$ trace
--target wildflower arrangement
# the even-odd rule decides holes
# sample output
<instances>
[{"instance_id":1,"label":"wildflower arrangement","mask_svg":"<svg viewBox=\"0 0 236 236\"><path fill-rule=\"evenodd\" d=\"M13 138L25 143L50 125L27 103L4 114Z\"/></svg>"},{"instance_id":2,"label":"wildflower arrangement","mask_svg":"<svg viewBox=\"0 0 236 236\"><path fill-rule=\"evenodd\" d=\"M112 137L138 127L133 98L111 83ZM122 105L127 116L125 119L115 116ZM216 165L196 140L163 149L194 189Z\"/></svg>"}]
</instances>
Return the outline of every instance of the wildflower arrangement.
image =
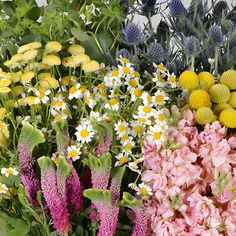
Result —
<instances>
[{"instance_id":1,"label":"wildflower arrangement","mask_svg":"<svg viewBox=\"0 0 236 236\"><path fill-rule=\"evenodd\" d=\"M147 0L76 1L52 0L40 9L35 1L25 1L1 2L2 32L10 32L0 38L2 55L0 71L0 225L2 235L36 236L71 235L126 236L173 235L206 236L210 235L229 236L236 235L235 205L236 119L235 22L234 5L230 8L225 0L209 4L194 0L187 9L180 0L170 0L166 2ZM144 16L148 22L142 26L134 22L136 14ZM153 16L161 14L162 19L157 28L153 28Z\"/></svg>"}]
</instances>

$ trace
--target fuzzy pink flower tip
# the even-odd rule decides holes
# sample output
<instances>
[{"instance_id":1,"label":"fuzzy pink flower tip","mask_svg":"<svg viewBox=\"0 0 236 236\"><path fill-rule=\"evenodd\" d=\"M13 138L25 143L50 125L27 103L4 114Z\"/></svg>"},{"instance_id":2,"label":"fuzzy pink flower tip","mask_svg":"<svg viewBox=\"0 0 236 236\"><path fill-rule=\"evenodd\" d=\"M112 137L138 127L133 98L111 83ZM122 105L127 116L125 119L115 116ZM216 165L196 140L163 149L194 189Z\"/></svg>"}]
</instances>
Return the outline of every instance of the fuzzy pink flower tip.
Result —
<instances>
[{"instance_id":1,"label":"fuzzy pink flower tip","mask_svg":"<svg viewBox=\"0 0 236 236\"><path fill-rule=\"evenodd\" d=\"M52 160L48 157L42 157L38 159L38 163L40 167L41 171L41 183L42 191L51 215L52 216L54 228L57 230L60 235L68 235L68 234L71 229L71 225L68 218L69 214L67 208L67 204L64 200L60 195L57 188L57 182L56 173Z\"/></svg>"}]
</instances>

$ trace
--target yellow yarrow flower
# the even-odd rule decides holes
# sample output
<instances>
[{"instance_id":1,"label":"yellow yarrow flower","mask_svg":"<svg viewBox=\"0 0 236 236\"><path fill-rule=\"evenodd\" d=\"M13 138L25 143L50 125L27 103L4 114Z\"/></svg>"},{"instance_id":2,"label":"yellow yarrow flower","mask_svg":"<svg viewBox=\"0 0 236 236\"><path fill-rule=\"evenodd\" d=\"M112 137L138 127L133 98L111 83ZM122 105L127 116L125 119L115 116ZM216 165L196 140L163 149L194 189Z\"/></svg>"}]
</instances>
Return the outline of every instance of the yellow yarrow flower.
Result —
<instances>
[{"instance_id":1,"label":"yellow yarrow flower","mask_svg":"<svg viewBox=\"0 0 236 236\"><path fill-rule=\"evenodd\" d=\"M56 52L56 53L62 50L62 46L61 43L60 43L56 41L52 41L48 42L45 46L45 52L47 53Z\"/></svg>"},{"instance_id":2,"label":"yellow yarrow flower","mask_svg":"<svg viewBox=\"0 0 236 236\"><path fill-rule=\"evenodd\" d=\"M34 73L31 71L29 71L23 74L22 75L20 79L21 83L24 85L28 83L32 80L33 77L34 79Z\"/></svg>"},{"instance_id":3,"label":"yellow yarrow flower","mask_svg":"<svg viewBox=\"0 0 236 236\"><path fill-rule=\"evenodd\" d=\"M79 55L75 55L73 58L75 65L77 66L81 64L83 64L90 61L90 57L88 55L84 54L77 54Z\"/></svg>"},{"instance_id":4,"label":"yellow yarrow flower","mask_svg":"<svg viewBox=\"0 0 236 236\"><path fill-rule=\"evenodd\" d=\"M0 87L6 87L10 85L11 84L11 80L9 79L2 78L4 79L0 79Z\"/></svg>"},{"instance_id":5,"label":"yellow yarrow flower","mask_svg":"<svg viewBox=\"0 0 236 236\"><path fill-rule=\"evenodd\" d=\"M32 60L37 56L38 52L36 49L32 49L27 51L23 54L23 60L26 62L30 61L31 60Z\"/></svg>"},{"instance_id":6,"label":"yellow yarrow flower","mask_svg":"<svg viewBox=\"0 0 236 236\"><path fill-rule=\"evenodd\" d=\"M0 94L6 94L10 92L12 90L8 87L1 87L0 90Z\"/></svg>"},{"instance_id":7,"label":"yellow yarrow flower","mask_svg":"<svg viewBox=\"0 0 236 236\"><path fill-rule=\"evenodd\" d=\"M67 51L73 56L80 54L84 54L85 53L85 49L80 45L74 44L72 44L68 49Z\"/></svg>"},{"instance_id":8,"label":"yellow yarrow flower","mask_svg":"<svg viewBox=\"0 0 236 236\"><path fill-rule=\"evenodd\" d=\"M51 66L59 65L61 64L61 60L59 56L50 54L43 56L42 61L44 64Z\"/></svg>"},{"instance_id":9,"label":"yellow yarrow flower","mask_svg":"<svg viewBox=\"0 0 236 236\"><path fill-rule=\"evenodd\" d=\"M2 108L4 107L0 108L0 120L3 120L5 118L7 110L6 112L6 108Z\"/></svg>"},{"instance_id":10,"label":"yellow yarrow flower","mask_svg":"<svg viewBox=\"0 0 236 236\"><path fill-rule=\"evenodd\" d=\"M98 62L94 60L92 60L83 64L82 69L83 69L85 73L95 72L95 71L99 70L100 67Z\"/></svg>"},{"instance_id":11,"label":"yellow yarrow flower","mask_svg":"<svg viewBox=\"0 0 236 236\"><path fill-rule=\"evenodd\" d=\"M40 80L40 84L43 88L47 89L54 88L52 89L57 89L59 87L59 83L55 78L49 77L45 77L47 78L44 78Z\"/></svg>"},{"instance_id":12,"label":"yellow yarrow flower","mask_svg":"<svg viewBox=\"0 0 236 236\"><path fill-rule=\"evenodd\" d=\"M12 94L14 95L12 96L17 96L23 93L24 93L24 87L22 85L18 85L14 87L11 89Z\"/></svg>"},{"instance_id":13,"label":"yellow yarrow flower","mask_svg":"<svg viewBox=\"0 0 236 236\"><path fill-rule=\"evenodd\" d=\"M63 66L68 67L75 67L75 65L74 61L72 57L65 57L64 59L63 57L62 64Z\"/></svg>"}]
</instances>

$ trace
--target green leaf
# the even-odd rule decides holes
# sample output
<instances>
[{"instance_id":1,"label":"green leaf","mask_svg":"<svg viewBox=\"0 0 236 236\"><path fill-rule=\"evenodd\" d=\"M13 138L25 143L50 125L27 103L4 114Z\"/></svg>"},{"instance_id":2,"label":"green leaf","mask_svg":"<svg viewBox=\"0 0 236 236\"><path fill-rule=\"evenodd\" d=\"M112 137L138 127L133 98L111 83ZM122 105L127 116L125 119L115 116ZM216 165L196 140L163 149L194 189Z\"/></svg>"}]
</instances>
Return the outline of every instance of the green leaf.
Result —
<instances>
[{"instance_id":1,"label":"green leaf","mask_svg":"<svg viewBox=\"0 0 236 236\"><path fill-rule=\"evenodd\" d=\"M111 201L111 194L110 190L95 189L89 188L91 189L87 189L83 191L83 195L87 198L88 198L93 201L96 202L103 202L110 203Z\"/></svg>"},{"instance_id":2,"label":"green leaf","mask_svg":"<svg viewBox=\"0 0 236 236\"><path fill-rule=\"evenodd\" d=\"M120 206L131 207L129 208L136 207L140 207L142 205L141 201L136 198L129 193L128 192L124 192L123 195L123 197L121 201L120 202Z\"/></svg>"},{"instance_id":3,"label":"green leaf","mask_svg":"<svg viewBox=\"0 0 236 236\"><path fill-rule=\"evenodd\" d=\"M83 29L73 27L71 30L72 35L78 39L78 40L83 42L84 41L90 40L92 38L87 34L88 33L82 30Z\"/></svg>"}]
</instances>

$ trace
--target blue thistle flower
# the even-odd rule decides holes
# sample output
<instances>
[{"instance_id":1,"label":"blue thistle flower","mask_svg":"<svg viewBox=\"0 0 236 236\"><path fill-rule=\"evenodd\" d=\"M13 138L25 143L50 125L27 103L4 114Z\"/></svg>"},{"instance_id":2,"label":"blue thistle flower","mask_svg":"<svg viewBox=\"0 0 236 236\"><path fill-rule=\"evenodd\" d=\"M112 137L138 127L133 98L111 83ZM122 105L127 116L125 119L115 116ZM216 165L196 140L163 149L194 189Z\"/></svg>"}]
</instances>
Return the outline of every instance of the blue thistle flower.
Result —
<instances>
[{"instance_id":1,"label":"blue thistle flower","mask_svg":"<svg viewBox=\"0 0 236 236\"><path fill-rule=\"evenodd\" d=\"M220 1L216 3L213 9L213 16L216 17L220 17L222 16L222 12L225 11L227 11L228 7L228 5L226 1Z\"/></svg>"},{"instance_id":2,"label":"blue thistle flower","mask_svg":"<svg viewBox=\"0 0 236 236\"><path fill-rule=\"evenodd\" d=\"M167 54L165 50L163 48L161 44L154 42L152 43L148 46L148 51L147 56L148 54L149 58L155 61L161 62L165 60L166 58L166 54Z\"/></svg>"},{"instance_id":3,"label":"blue thistle flower","mask_svg":"<svg viewBox=\"0 0 236 236\"><path fill-rule=\"evenodd\" d=\"M211 43L213 43L215 45L221 45L223 42L223 34L221 28L221 26L217 25L212 25L209 29L209 31L208 32Z\"/></svg>"},{"instance_id":4,"label":"blue thistle flower","mask_svg":"<svg viewBox=\"0 0 236 236\"><path fill-rule=\"evenodd\" d=\"M189 36L191 37L187 37L184 43L187 54L191 56L193 55L197 55L201 52L200 51L201 48L199 39L194 36Z\"/></svg>"},{"instance_id":5,"label":"blue thistle flower","mask_svg":"<svg viewBox=\"0 0 236 236\"><path fill-rule=\"evenodd\" d=\"M214 46L210 41L209 39L206 44L205 54L207 55L207 58L214 58L215 56L215 50Z\"/></svg>"},{"instance_id":6,"label":"blue thistle flower","mask_svg":"<svg viewBox=\"0 0 236 236\"><path fill-rule=\"evenodd\" d=\"M183 4L181 0L171 0L168 5L170 12L172 16L176 16L187 13L187 11Z\"/></svg>"},{"instance_id":7,"label":"blue thistle flower","mask_svg":"<svg viewBox=\"0 0 236 236\"><path fill-rule=\"evenodd\" d=\"M233 31L234 31L236 25L233 21L229 20L224 20L226 21L221 22L222 31L224 34L231 33Z\"/></svg>"},{"instance_id":8,"label":"blue thistle flower","mask_svg":"<svg viewBox=\"0 0 236 236\"><path fill-rule=\"evenodd\" d=\"M130 9L130 5L129 0L119 0L120 5L123 7L123 11L125 15L128 15Z\"/></svg>"},{"instance_id":9,"label":"blue thistle flower","mask_svg":"<svg viewBox=\"0 0 236 236\"><path fill-rule=\"evenodd\" d=\"M124 33L124 40L126 44L131 45L137 45L141 42L142 38L142 33L139 27L135 24L131 22L130 22L125 26Z\"/></svg>"},{"instance_id":10,"label":"blue thistle flower","mask_svg":"<svg viewBox=\"0 0 236 236\"><path fill-rule=\"evenodd\" d=\"M176 75L177 69L176 64L173 62L169 62L166 67L167 67L168 71L171 73L175 73Z\"/></svg>"},{"instance_id":11,"label":"blue thistle flower","mask_svg":"<svg viewBox=\"0 0 236 236\"><path fill-rule=\"evenodd\" d=\"M121 57L119 56L126 58L131 59L131 55L129 51L127 49L123 48L124 49L120 49L118 52L118 57Z\"/></svg>"}]
</instances>

